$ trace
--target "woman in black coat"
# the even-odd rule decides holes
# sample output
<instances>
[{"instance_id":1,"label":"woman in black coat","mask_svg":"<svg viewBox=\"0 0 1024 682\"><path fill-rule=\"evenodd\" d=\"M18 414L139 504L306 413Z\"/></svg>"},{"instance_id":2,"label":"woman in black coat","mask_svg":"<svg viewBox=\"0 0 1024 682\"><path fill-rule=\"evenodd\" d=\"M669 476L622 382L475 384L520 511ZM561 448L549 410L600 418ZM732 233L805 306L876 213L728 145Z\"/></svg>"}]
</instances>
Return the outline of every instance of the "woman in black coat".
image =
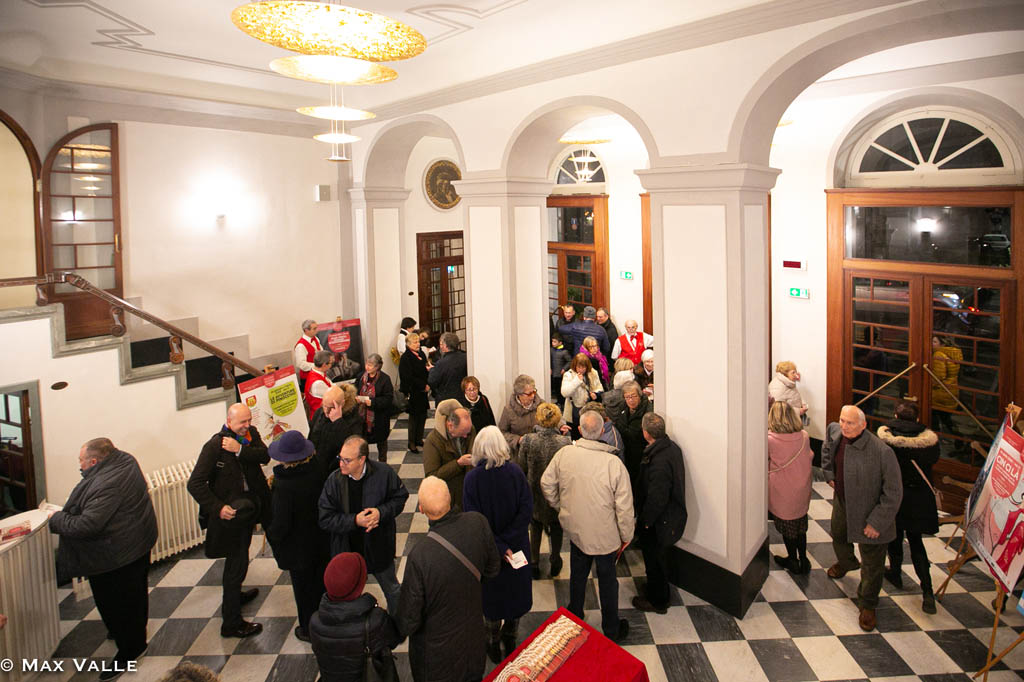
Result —
<instances>
[{"instance_id":1,"label":"woman in black coat","mask_svg":"<svg viewBox=\"0 0 1024 682\"><path fill-rule=\"evenodd\" d=\"M922 609L927 613L936 613L936 609L927 555L922 539L922 534L935 534L938 530L937 510L934 495L929 485L932 467L938 461L940 450L938 435L917 421L918 409L916 403L901 400L897 405L894 419L886 426L879 427L877 435L883 442L891 447L899 463L903 485L903 498L896 516L896 537L888 546L890 568L884 576L898 588L902 588L903 536L905 532L910 547L912 562L919 579L923 595Z\"/></svg>"},{"instance_id":2,"label":"woman in black coat","mask_svg":"<svg viewBox=\"0 0 1024 682\"><path fill-rule=\"evenodd\" d=\"M461 383L461 394L457 399L470 413L472 422L477 433L487 426L496 425L495 418L488 398L480 392L479 380L474 376L466 376Z\"/></svg>"},{"instance_id":3,"label":"woman in black coat","mask_svg":"<svg viewBox=\"0 0 1024 682\"><path fill-rule=\"evenodd\" d=\"M272 521L265 531L279 568L289 571L300 623L295 630L295 636L302 641L309 641L309 622L319 605L324 592L323 574L329 559L327 534L318 527L318 502L322 480L321 469L315 458L313 443L305 438L297 431L288 431L269 446L270 457L280 463L275 466L271 499Z\"/></svg>"},{"instance_id":4,"label":"woman in black coat","mask_svg":"<svg viewBox=\"0 0 1024 682\"><path fill-rule=\"evenodd\" d=\"M379 354L374 353L368 356L365 363L365 371L357 381L358 402L363 406L364 434L368 443L377 445L379 461L386 462L388 446L387 440L390 433L390 420L394 394L392 382L389 376L381 371L383 360Z\"/></svg>"},{"instance_id":5,"label":"woman in black coat","mask_svg":"<svg viewBox=\"0 0 1024 682\"><path fill-rule=\"evenodd\" d=\"M644 450L647 444L643 436L642 421L644 415L653 409L642 389L637 382L629 381L622 386L622 394L625 404L625 408L618 416L614 423L623 439L625 463L633 488L635 499L637 481Z\"/></svg>"},{"instance_id":6,"label":"woman in black coat","mask_svg":"<svg viewBox=\"0 0 1024 682\"><path fill-rule=\"evenodd\" d=\"M419 446L423 445L424 426L428 409L428 396L429 388L427 381L430 365L425 353L421 349L421 344L418 332L407 335L406 348L400 359L399 368L400 389L410 398L407 409L409 416L408 439L408 451L415 453L419 452Z\"/></svg>"}]
</instances>

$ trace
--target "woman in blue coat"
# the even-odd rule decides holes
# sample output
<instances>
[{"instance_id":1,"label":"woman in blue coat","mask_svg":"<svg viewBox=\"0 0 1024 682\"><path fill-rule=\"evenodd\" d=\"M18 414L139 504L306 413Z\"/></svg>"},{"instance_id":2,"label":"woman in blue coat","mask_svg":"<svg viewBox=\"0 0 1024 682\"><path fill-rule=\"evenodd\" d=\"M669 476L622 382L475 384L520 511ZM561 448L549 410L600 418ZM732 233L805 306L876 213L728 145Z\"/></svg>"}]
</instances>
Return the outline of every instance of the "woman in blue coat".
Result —
<instances>
[{"instance_id":1,"label":"woman in blue coat","mask_svg":"<svg viewBox=\"0 0 1024 682\"><path fill-rule=\"evenodd\" d=\"M503 560L499 575L482 583L484 616L488 634L488 655L496 664L515 649L519 618L530 611L532 606L532 576L529 568L530 554L528 529L532 516L533 500L527 479L518 465L510 460L510 452L504 436L496 426L488 426L479 432L474 443L472 454L473 469L464 478L463 511L477 511L486 517L493 533L499 554ZM515 552L522 552L526 560L520 568L513 568L511 561Z\"/></svg>"}]
</instances>

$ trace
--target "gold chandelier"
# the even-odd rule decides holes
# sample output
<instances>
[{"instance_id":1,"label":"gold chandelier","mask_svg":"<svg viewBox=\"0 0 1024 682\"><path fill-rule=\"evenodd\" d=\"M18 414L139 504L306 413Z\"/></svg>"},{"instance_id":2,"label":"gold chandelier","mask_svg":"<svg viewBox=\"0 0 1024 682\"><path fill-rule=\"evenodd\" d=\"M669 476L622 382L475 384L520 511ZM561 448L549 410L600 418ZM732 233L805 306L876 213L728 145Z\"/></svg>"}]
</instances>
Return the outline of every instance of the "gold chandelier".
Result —
<instances>
[{"instance_id":1,"label":"gold chandelier","mask_svg":"<svg viewBox=\"0 0 1024 682\"><path fill-rule=\"evenodd\" d=\"M599 159L591 150L589 146L610 143L611 139L601 138L591 138L569 135L565 135L559 139L559 143L569 145L578 145L582 148L572 152L569 157L573 164L576 175L577 183L589 183L598 170L599 166L591 166L592 163L598 163Z\"/></svg>"},{"instance_id":2,"label":"gold chandelier","mask_svg":"<svg viewBox=\"0 0 1024 682\"><path fill-rule=\"evenodd\" d=\"M402 22L376 13L332 3L291 0L272 0L252 3L235 8L231 16L233 23L244 32L266 43L302 54L346 56L373 62L401 60L418 55L426 48L426 41L422 34Z\"/></svg>"}]
</instances>

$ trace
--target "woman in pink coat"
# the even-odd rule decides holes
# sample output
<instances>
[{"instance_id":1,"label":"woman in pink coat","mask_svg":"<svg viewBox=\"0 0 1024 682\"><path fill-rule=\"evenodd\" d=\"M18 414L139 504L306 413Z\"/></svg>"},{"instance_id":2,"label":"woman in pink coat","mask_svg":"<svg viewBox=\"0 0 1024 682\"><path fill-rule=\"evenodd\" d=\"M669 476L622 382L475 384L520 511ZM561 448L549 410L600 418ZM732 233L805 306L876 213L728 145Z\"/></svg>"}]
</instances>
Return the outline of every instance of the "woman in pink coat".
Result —
<instances>
[{"instance_id":1,"label":"woman in pink coat","mask_svg":"<svg viewBox=\"0 0 1024 682\"><path fill-rule=\"evenodd\" d=\"M768 507L775 520L776 528L783 537L788 556L773 555L777 564L794 574L809 573L810 565L806 552L808 523L807 516L811 493L811 470L813 454L810 448L808 434L803 430L800 416L790 404L784 401L776 401L770 408L768 421L769 487Z\"/></svg>"}]
</instances>

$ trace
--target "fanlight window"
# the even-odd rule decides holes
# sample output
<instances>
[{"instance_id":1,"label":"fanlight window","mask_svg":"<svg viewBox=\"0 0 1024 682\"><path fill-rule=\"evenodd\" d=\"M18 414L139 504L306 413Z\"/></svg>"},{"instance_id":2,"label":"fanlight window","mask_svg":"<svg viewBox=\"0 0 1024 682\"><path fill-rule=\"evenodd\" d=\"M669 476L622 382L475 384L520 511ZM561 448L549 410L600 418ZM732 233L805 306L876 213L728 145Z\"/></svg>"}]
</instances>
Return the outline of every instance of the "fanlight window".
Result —
<instances>
[{"instance_id":1,"label":"fanlight window","mask_svg":"<svg viewBox=\"0 0 1024 682\"><path fill-rule=\"evenodd\" d=\"M558 168L556 176L556 184L562 185L571 184L600 183L605 181L605 176L602 164L597 156L589 148L583 147L571 151Z\"/></svg>"},{"instance_id":2,"label":"fanlight window","mask_svg":"<svg viewBox=\"0 0 1024 682\"><path fill-rule=\"evenodd\" d=\"M851 165L850 186L935 186L1005 184L1011 183L1015 173L1014 157L1004 138L993 126L964 112L929 109L901 114L879 123L863 139Z\"/></svg>"}]
</instances>

